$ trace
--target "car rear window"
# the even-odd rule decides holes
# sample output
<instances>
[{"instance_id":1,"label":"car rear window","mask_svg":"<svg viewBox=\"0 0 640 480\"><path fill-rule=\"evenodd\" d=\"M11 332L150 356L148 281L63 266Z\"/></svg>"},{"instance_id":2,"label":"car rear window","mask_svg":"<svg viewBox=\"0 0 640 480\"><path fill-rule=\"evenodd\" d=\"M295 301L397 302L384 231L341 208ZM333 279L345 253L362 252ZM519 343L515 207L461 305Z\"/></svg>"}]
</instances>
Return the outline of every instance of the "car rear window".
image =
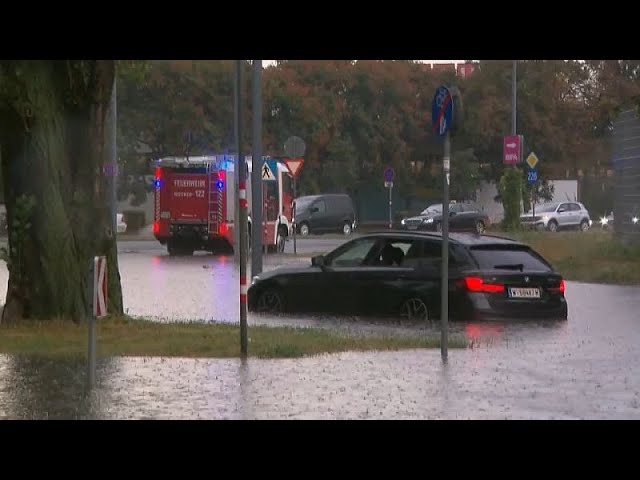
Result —
<instances>
[{"instance_id":1,"label":"car rear window","mask_svg":"<svg viewBox=\"0 0 640 480\"><path fill-rule=\"evenodd\" d=\"M551 266L539 255L529 247L520 245L484 245L471 247L471 253L479 265L480 269L516 269L516 266L522 265L523 270L544 271L552 271Z\"/></svg>"}]
</instances>

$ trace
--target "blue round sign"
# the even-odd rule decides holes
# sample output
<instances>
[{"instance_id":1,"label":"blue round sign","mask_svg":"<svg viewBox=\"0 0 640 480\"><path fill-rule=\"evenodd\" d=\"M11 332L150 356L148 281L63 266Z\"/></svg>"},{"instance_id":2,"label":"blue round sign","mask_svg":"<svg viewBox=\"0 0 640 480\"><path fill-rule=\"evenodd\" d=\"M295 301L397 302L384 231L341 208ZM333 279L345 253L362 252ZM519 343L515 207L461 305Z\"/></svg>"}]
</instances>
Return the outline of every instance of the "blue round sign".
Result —
<instances>
[{"instance_id":1,"label":"blue round sign","mask_svg":"<svg viewBox=\"0 0 640 480\"><path fill-rule=\"evenodd\" d=\"M392 182L394 179L394 172L393 168L389 167L386 167L384 171L384 178L385 182Z\"/></svg>"},{"instance_id":2,"label":"blue round sign","mask_svg":"<svg viewBox=\"0 0 640 480\"><path fill-rule=\"evenodd\" d=\"M435 133L440 137L444 137L450 129L453 121L453 98L448 88L444 86L440 86L435 93L432 104L432 123Z\"/></svg>"},{"instance_id":3,"label":"blue round sign","mask_svg":"<svg viewBox=\"0 0 640 480\"><path fill-rule=\"evenodd\" d=\"M538 171L534 168L529 168L527 171L527 182L530 184L535 184L538 180Z\"/></svg>"}]
</instances>

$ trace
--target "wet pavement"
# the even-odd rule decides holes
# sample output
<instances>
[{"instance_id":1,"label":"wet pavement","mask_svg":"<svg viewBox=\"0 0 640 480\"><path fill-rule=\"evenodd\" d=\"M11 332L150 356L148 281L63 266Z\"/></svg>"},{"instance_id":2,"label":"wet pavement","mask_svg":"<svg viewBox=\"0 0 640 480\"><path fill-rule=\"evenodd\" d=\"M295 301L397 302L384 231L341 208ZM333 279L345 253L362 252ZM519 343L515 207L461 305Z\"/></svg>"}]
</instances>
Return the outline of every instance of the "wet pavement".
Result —
<instances>
[{"instance_id":1,"label":"wet pavement","mask_svg":"<svg viewBox=\"0 0 640 480\"><path fill-rule=\"evenodd\" d=\"M535 322L465 323L452 325L453 333L466 336L469 348L450 351L448 365L441 364L439 349L395 352L348 353L297 359L278 360L123 358L99 359L98 386L89 396L85 392L85 364L82 359L56 360L0 356L0 418L245 418L274 419L278 418L357 419L501 418L516 419L587 418L640 419L640 295L640 288L582 284L567 281L567 297L570 309L568 322ZM174 320L200 319L236 322L238 291L233 258L203 256L170 259L163 252L141 249L126 253L122 244L120 262L125 301L130 314ZM250 316L250 323L310 325L389 334L424 335L426 330L436 335L436 327L401 325L357 319L271 318ZM0 296L6 293L6 268L0 267ZM274 256L265 261L265 269L274 268L279 261ZM287 262L310 260L285 257Z\"/></svg>"}]
</instances>

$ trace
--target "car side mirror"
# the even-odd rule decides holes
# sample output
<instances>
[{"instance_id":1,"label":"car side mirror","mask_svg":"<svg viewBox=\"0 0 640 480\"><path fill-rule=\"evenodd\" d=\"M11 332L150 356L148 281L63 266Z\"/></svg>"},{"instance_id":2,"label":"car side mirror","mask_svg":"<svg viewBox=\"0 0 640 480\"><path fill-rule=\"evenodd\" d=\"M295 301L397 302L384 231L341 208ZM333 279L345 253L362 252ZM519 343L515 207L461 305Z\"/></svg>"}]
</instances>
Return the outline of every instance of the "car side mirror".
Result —
<instances>
[{"instance_id":1,"label":"car side mirror","mask_svg":"<svg viewBox=\"0 0 640 480\"><path fill-rule=\"evenodd\" d=\"M311 262L312 260L312 266L317 267L321 267L321 268L325 266L325 258L323 255L320 255L312 257Z\"/></svg>"}]
</instances>

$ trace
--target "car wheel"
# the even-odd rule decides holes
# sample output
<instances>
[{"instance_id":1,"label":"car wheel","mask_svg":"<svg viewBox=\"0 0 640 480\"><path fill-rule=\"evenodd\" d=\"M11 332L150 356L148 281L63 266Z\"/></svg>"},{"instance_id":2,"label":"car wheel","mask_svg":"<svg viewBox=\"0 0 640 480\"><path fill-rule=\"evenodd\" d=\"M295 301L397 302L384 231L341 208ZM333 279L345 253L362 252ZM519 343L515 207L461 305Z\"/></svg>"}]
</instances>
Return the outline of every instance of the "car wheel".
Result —
<instances>
[{"instance_id":1,"label":"car wheel","mask_svg":"<svg viewBox=\"0 0 640 480\"><path fill-rule=\"evenodd\" d=\"M476 233L479 235L481 235L485 233L485 225L483 221L479 220L476 224L475 227Z\"/></svg>"},{"instance_id":2,"label":"car wheel","mask_svg":"<svg viewBox=\"0 0 640 480\"><path fill-rule=\"evenodd\" d=\"M589 230L589 225L588 221L584 220L580 223L580 230L584 232L585 232Z\"/></svg>"},{"instance_id":3,"label":"car wheel","mask_svg":"<svg viewBox=\"0 0 640 480\"><path fill-rule=\"evenodd\" d=\"M352 232L352 227L350 223L346 222L345 222L343 226L343 234L346 236L350 235Z\"/></svg>"},{"instance_id":4,"label":"car wheel","mask_svg":"<svg viewBox=\"0 0 640 480\"><path fill-rule=\"evenodd\" d=\"M429 312L427 307L423 300L416 298L410 298L403 303L401 309L401 316L409 320L416 321L414 320L423 321L429 321Z\"/></svg>"},{"instance_id":5,"label":"car wheel","mask_svg":"<svg viewBox=\"0 0 640 480\"><path fill-rule=\"evenodd\" d=\"M262 292L257 299L256 307L256 311L260 313L266 313L279 314L283 312L284 308L283 296L282 296L281 292L274 288L269 288Z\"/></svg>"},{"instance_id":6,"label":"car wheel","mask_svg":"<svg viewBox=\"0 0 640 480\"><path fill-rule=\"evenodd\" d=\"M558 225L556 221L555 220L551 220L548 224L548 230L552 232L556 232L558 228Z\"/></svg>"},{"instance_id":7,"label":"car wheel","mask_svg":"<svg viewBox=\"0 0 640 480\"><path fill-rule=\"evenodd\" d=\"M308 236L310 233L309 225L306 223L302 223L299 228L300 235L304 236Z\"/></svg>"}]
</instances>

